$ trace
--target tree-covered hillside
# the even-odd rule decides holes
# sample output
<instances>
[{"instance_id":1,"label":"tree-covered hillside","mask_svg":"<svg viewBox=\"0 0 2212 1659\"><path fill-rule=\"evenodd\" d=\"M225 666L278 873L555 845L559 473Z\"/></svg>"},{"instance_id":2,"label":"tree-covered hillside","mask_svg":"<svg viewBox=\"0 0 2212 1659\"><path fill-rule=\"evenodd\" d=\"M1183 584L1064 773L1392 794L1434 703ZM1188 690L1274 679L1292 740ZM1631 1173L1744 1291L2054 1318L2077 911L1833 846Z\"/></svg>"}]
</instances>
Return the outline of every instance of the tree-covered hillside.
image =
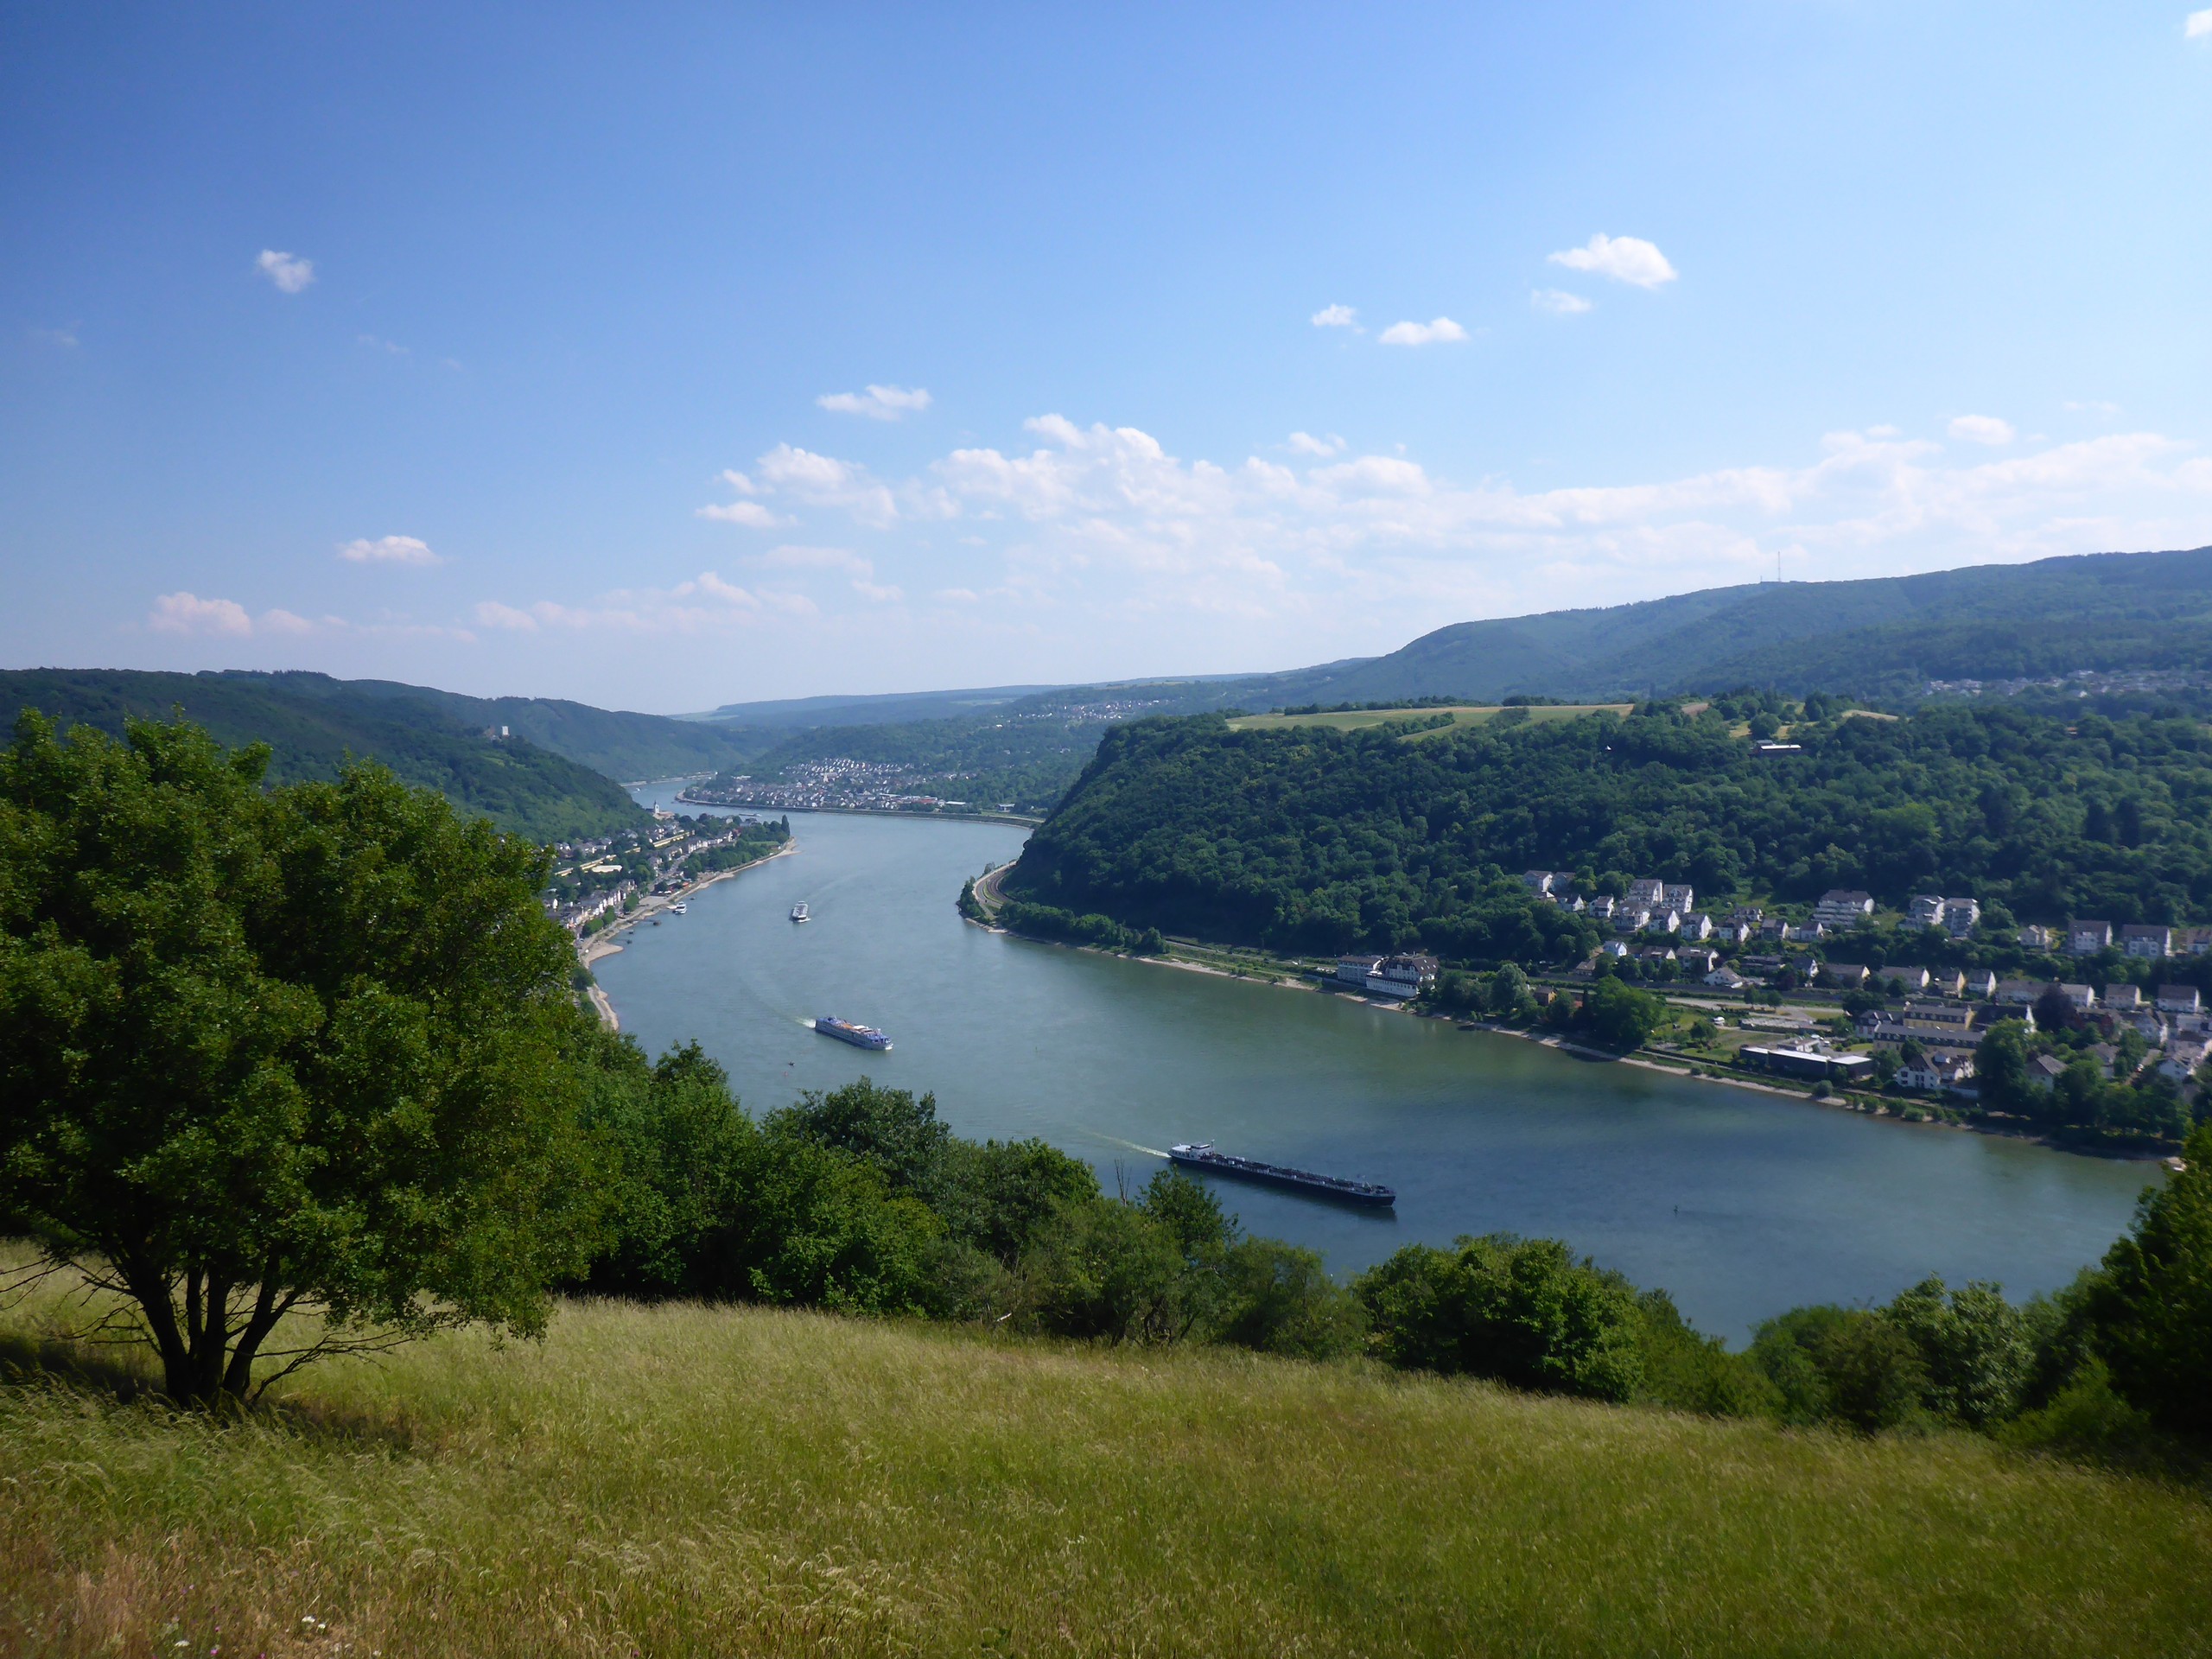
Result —
<instances>
[{"instance_id":1,"label":"tree-covered hillside","mask_svg":"<svg viewBox=\"0 0 2212 1659\"><path fill-rule=\"evenodd\" d=\"M462 809L487 817L499 827L542 842L601 835L645 822L645 815L613 779L518 735L495 741L423 697L344 693L343 683L320 676L195 675L111 671L32 670L0 672L0 720L11 727L18 712L30 707L67 724L86 723L120 734L126 715L159 719L178 707L227 747L266 741L272 747L271 782L334 779L346 755L378 759L408 783L435 789ZM286 687L285 681L320 682L310 694Z\"/></svg>"},{"instance_id":2,"label":"tree-covered hillside","mask_svg":"<svg viewBox=\"0 0 2212 1659\"><path fill-rule=\"evenodd\" d=\"M2082 715L2075 723L2004 705L1941 704L1900 721L1834 716L1793 731L1803 753L1761 760L1717 711L1486 725L1408 740L1399 729L1344 733L1316 727L1233 733L1219 717L1147 720L1109 733L1091 766L1030 842L1006 889L1012 897L1143 927L1308 950L1422 944L1448 954L1550 957L1560 941L1510 935L1569 925L1564 912L1522 902L1516 873L1530 867L1653 875L1695 883L1703 899L1751 891L1802 900L1833 887L1863 887L1893 905L1922 890L1974 894L2027 922L2089 914L2120 922L2212 918L2212 734L2195 721Z\"/></svg>"}]
</instances>

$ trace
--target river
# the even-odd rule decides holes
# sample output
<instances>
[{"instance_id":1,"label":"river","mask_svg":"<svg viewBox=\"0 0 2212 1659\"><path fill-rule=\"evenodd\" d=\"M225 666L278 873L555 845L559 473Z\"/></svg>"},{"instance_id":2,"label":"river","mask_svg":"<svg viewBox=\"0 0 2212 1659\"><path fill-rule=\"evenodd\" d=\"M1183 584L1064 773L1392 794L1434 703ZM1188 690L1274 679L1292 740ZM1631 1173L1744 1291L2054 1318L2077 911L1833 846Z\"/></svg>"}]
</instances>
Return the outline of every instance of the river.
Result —
<instances>
[{"instance_id":1,"label":"river","mask_svg":"<svg viewBox=\"0 0 2212 1659\"><path fill-rule=\"evenodd\" d=\"M793 813L798 849L695 895L686 916L632 930L624 950L594 965L623 1026L652 1052L696 1036L756 1113L860 1077L936 1095L942 1117L974 1138L1039 1136L1094 1163L1109 1190L1148 1180L1170 1141L1202 1139L1262 1160L1389 1182L1400 1194L1395 1214L1374 1215L1241 1185L1218 1189L1249 1229L1317 1248L1339 1274L1371 1265L1405 1243L1499 1230L1559 1236L1644 1286L1665 1287L1700 1328L1741 1342L1755 1322L1796 1304L1883 1300L1928 1274L1999 1280L2015 1298L2063 1284L2121 1232L2153 1167L2064 1154L2018 1141L1875 1119L1627 1065L1578 1059L1526 1041L1318 995L1009 938L963 923L953 907L963 879L1017 854L1026 831L997 825ZM895 1040L890 1053L868 1053L812 1033L805 1022L828 1012L883 1027ZM649 804L673 804L676 783L637 790ZM803 899L815 919L797 926L787 912Z\"/></svg>"}]
</instances>

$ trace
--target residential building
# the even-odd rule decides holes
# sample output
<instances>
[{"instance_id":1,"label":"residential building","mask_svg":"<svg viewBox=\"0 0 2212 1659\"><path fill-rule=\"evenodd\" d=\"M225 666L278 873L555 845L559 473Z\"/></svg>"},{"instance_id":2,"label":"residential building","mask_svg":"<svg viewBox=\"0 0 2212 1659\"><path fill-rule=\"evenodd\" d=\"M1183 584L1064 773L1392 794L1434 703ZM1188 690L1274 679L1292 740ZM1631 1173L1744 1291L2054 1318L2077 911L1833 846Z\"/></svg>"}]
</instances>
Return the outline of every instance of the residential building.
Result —
<instances>
[{"instance_id":1,"label":"residential building","mask_svg":"<svg viewBox=\"0 0 2212 1659\"><path fill-rule=\"evenodd\" d=\"M1694 909L1694 894L1693 887L1688 884L1665 884L1657 903L1679 912L1686 913Z\"/></svg>"},{"instance_id":2,"label":"residential building","mask_svg":"<svg viewBox=\"0 0 2212 1659\"><path fill-rule=\"evenodd\" d=\"M1930 1093L1957 1090L1974 1076L1974 1057L1970 1053L1944 1052L1928 1054L1919 1062L1901 1066L1896 1078L1904 1087Z\"/></svg>"},{"instance_id":3,"label":"residential building","mask_svg":"<svg viewBox=\"0 0 2212 1659\"><path fill-rule=\"evenodd\" d=\"M1674 950L1663 945L1650 945L1636 951L1637 960L1648 967L1656 969L1666 963L1677 961L1677 955Z\"/></svg>"},{"instance_id":4,"label":"residential building","mask_svg":"<svg viewBox=\"0 0 2212 1659\"><path fill-rule=\"evenodd\" d=\"M1777 955L1748 955L1740 959L1739 966L1743 972L1757 976L1773 976L1783 971L1785 965L1784 958Z\"/></svg>"},{"instance_id":5,"label":"residential building","mask_svg":"<svg viewBox=\"0 0 2212 1659\"><path fill-rule=\"evenodd\" d=\"M1587 912L1594 918L1601 921L1611 922L1617 907L1617 901L1610 895L1600 895L1591 899Z\"/></svg>"},{"instance_id":6,"label":"residential building","mask_svg":"<svg viewBox=\"0 0 2212 1659\"><path fill-rule=\"evenodd\" d=\"M1523 872L1521 878L1525 887L1533 893L1548 896L1552 893L1553 872L1540 870Z\"/></svg>"},{"instance_id":7,"label":"residential building","mask_svg":"<svg viewBox=\"0 0 2212 1659\"><path fill-rule=\"evenodd\" d=\"M1611 924L1617 932L1628 935L1639 931L1650 923L1651 912L1648 908L1630 902L1614 906Z\"/></svg>"},{"instance_id":8,"label":"residential building","mask_svg":"<svg viewBox=\"0 0 2212 1659\"><path fill-rule=\"evenodd\" d=\"M1422 955L1397 955L1383 959L1366 978L1366 989L1372 994L1403 999L1413 998L1435 983L1439 965L1436 957Z\"/></svg>"},{"instance_id":9,"label":"residential building","mask_svg":"<svg viewBox=\"0 0 2212 1659\"><path fill-rule=\"evenodd\" d=\"M2212 953L2212 928L2190 927L2176 930L2172 947L2175 955L2201 956Z\"/></svg>"},{"instance_id":10,"label":"residential building","mask_svg":"<svg viewBox=\"0 0 2212 1659\"><path fill-rule=\"evenodd\" d=\"M2202 1007L2201 994L2196 987L2190 985L2162 984L2157 988L2156 1007L2159 1012L2171 1014L2188 1015L2198 1014Z\"/></svg>"},{"instance_id":11,"label":"residential building","mask_svg":"<svg viewBox=\"0 0 2212 1659\"><path fill-rule=\"evenodd\" d=\"M2023 949L2037 950L2050 950L2056 948L2059 941L2059 931L2039 925L2027 925L2018 928L2016 937L2018 942Z\"/></svg>"},{"instance_id":12,"label":"residential building","mask_svg":"<svg viewBox=\"0 0 2212 1659\"><path fill-rule=\"evenodd\" d=\"M1599 948L1600 953L1617 961L1624 958L1630 954L1630 947L1624 941L1617 939L1605 941Z\"/></svg>"},{"instance_id":13,"label":"residential building","mask_svg":"<svg viewBox=\"0 0 2212 1659\"><path fill-rule=\"evenodd\" d=\"M1770 741L1762 741L1752 744L1751 753L1755 758L1775 759L1797 755L1804 752L1801 744Z\"/></svg>"},{"instance_id":14,"label":"residential building","mask_svg":"<svg viewBox=\"0 0 2212 1659\"><path fill-rule=\"evenodd\" d=\"M1714 925L1710 916L1703 912L1692 912L1680 915L1679 934L1681 938L1695 942L1701 942L1713 938L1715 931Z\"/></svg>"},{"instance_id":15,"label":"residential building","mask_svg":"<svg viewBox=\"0 0 2212 1659\"><path fill-rule=\"evenodd\" d=\"M1847 989L1859 988L1866 985L1870 978L1870 969L1864 964L1829 961L1822 964L1819 974L1823 983Z\"/></svg>"},{"instance_id":16,"label":"residential building","mask_svg":"<svg viewBox=\"0 0 2212 1659\"><path fill-rule=\"evenodd\" d=\"M2051 1087L2063 1073L2066 1066L2055 1057L2049 1054L2037 1055L2028 1063L2026 1079L2031 1086L2046 1090Z\"/></svg>"},{"instance_id":17,"label":"residential building","mask_svg":"<svg viewBox=\"0 0 2212 1659\"><path fill-rule=\"evenodd\" d=\"M2154 1048L2164 1047L2169 1040L2171 1028L2164 1017L2155 1012L2146 1011L2127 1018L2123 1023L2143 1037L2147 1045Z\"/></svg>"},{"instance_id":18,"label":"residential building","mask_svg":"<svg viewBox=\"0 0 2212 1659\"><path fill-rule=\"evenodd\" d=\"M1665 901L1666 884L1656 878L1638 878L1630 882L1626 894L1629 904L1649 909L1662 905Z\"/></svg>"},{"instance_id":19,"label":"residential building","mask_svg":"<svg viewBox=\"0 0 2212 1659\"><path fill-rule=\"evenodd\" d=\"M2031 1007L2048 987L2042 982L2018 980L2005 980L1999 982L1994 994L1994 1000L2003 1005L2009 1007Z\"/></svg>"},{"instance_id":20,"label":"residential building","mask_svg":"<svg viewBox=\"0 0 2212 1659\"><path fill-rule=\"evenodd\" d=\"M1703 976L1719 965L1719 959L1716 952L1708 948L1684 946L1677 948L1675 955L1685 976Z\"/></svg>"},{"instance_id":21,"label":"residential building","mask_svg":"<svg viewBox=\"0 0 2212 1659\"><path fill-rule=\"evenodd\" d=\"M1962 969L1958 995L1969 998L1986 1001L1995 995L1999 982L1993 971L1984 969Z\"/></svg>"},{"instance_id":22,"label":"residential building","mask_svg":"<svg viewBox=\"0 0 2212 1659\"><path fill-rule=\"evenodd\" d=\"M1758 937L1764 941L1778 942L1789 937L1790 925L1783 918L1778 917L1763 921L1758 926Z\"/></svg>"},{"instance_id":23,"label":"residential building","mask_svg":"<svg viewBox=\"0 0 2212 1659\"><path fill-rule=\"evenodd\" d=\"M2173 928L2165 925L2124 925L2120 931L2120 942L2123 952L2129 957L2150 959L2164 959L2172 954Z\"/></svg>"},{"instance_id":24,"label":"residential building","mask_svg":"<svg viewBox=\"0 0 2212 1659\"><path fill-rule=\"evenodd\" d=\"M1858 890L1831 890L1822 895L1814 912L1815 921L1830 927L1851 927L1863 925L1871 919L1875 906L1872 895Z\"/></svg>"},{"instance_id":25,"label":"residential building","mask_svg":"<svg viewBox=\"0 0 2212 1659\"><path fill-rule=\"evenodd\" d=\"M1747 924L1730 918L1714 925L1713 933L1707 937L1732 945L1740 945L1749 941L1753 935L1753 928Z\"/></svg>"},{"instance_id":26,"label":"residential building","mask_svg":"<svg viewBox=\"0 0 2212 1659\"><path fill-rule=\"evenodd\" d=\"M1936 996L1955 998L1962 995L1966 983L1966 976L1963 971L1955 968L1936 968L1915 970L1907 969L1909 984L1910 972L1916 971L1925 974L1921 988ZM1885 969L1885 974L1894 970Z\"/></svg>"},{"instance_id":27,"label":"residential building","mask_svg":"<svg viewBox=\"0 0 2212 1659\"><path fill-rule=\"evenodd\" d=\"M2085 984L2062 982L2056 987L2076 1011L2085 1013L2097 1006L2098 998L2094 988Z\"/></svg>"},{"instance_id":28,"label":"residential building","mask_svg":"<svg viewBox=\"0 0 2212 1659\"><path fill-rule=\"evenodd\" d=\"M2132 983L2108 983L2103 995L2104 1006L2116 1013L2131 1014L2140 1010L2145 1006L2141 988Z\"/></svg>"},{"instance_id":29,"label":"residential building","mask_svg":"<svg viewBox=\"0 0 2212 1659\"><path fill-rule=\"evenodd\" d=\"M2169 1045L2159 1067L2160 1073L2177 1082L2187 1082L2204 1066L2207 1056L2207 1046L2202 1042L2177 1040Z\"/></svg>"},{"instance_id":30,"label":"residential building","mask_svg":"<svg viewBox=\"0 0 2212 1659\"><path fill-rule=\"evenodd\" d=\"M1942 925L1945 901L1942 895L1922 894L1914 896L1909 900L1906 910L1906 922L1909 926L1924 928Z\"/></svg>"},{"instance_id":31,"label":"residential building","mask_svg":"<svg viewBox=\"0 0 2212 1659\"><path fill-rule=\"evenodd\" d=\"M1678 931L1682 919L1680 913L1671 909L1662 909L1652 912L1646 924L1646 931L1671 936Z\"/></svg>"},{"instance_id":32,"label":"residential building","mask_svg":"<svg viewBox=\"0 0 2212 1659\"><path fill-rule=\"evenodd\" d=\"M1738 906L1730 912L1726 920L1729 925L1739 925L1755 931L1765 921L1763 908L1757 906Z\"/></svg>"},{"instance_id":33,"label":"residential building","mask_svg":"<svg viewBox=\"0 0 2212 1659\"><path fill-rule=\"evenodd\" d=\"M1944 899L1942 923L1946 931L1955 938L1968 937L1979 924L1982 912L1978 900L1971 897L1954 897Z\"/></svg>"},{"instance_id":34,"label":"residential building","mask_svg":"<svg viewBox=\"0 0 2212 1659\"><path fill-rule=\"evenodd\" d=\"M1364 987L1366 980L1380 967L1382 958L1378 952L1340 957L1338 960L1334 977L1340 982Z\"/></svg>"},{"instance_id":35,"label":"residential building","mask_svg":"<svg viewBox=\"0 0 2212 1659\"><path fill-rule=\"evenodd\" d=\"M2066 948L2069 953L2076 956L2094 955L2110 947L2113 941L2113 927L2109 921L2092 919L2076 919L2069 923L2066 931Z\"/></svg>"},{"instance_id":36,"label":"residential building","mask_svg":"<svg viewBox=\"0 0 2212 1659\"><path fill-rule=\"evenodd\" d=\"M1749 987L1751 982L1726 965L1715 967L1702 976L1701 982L1707 987L1731 992L1740 991Z\"/></svg>"},{"instance_id":37,"label":"residential building","mask_svg":"<svg viewBox=\"0 0 2212 1659\"><path fill-rule=\"evenodd\" d=\"M1808 944L1820 942L1827 935L1827 926L1821 920L1817 918L1801 925L1792 925L1787 928L1785 937L1791 942Z\"/></svg>"},{"instance_id":38,"label":"residential building","mask_svg":"<svg viewBox=\"0 0 2212 1659\"><path fill-rule=\"evenodd\" d=\"M1895 985L1901 984L1907 995L1926 990L1929 983L1929 971L1923 967L1888 964L1877 970L1874 976L1878 983L1886 991Z\"/></svg>"}]
</instances>

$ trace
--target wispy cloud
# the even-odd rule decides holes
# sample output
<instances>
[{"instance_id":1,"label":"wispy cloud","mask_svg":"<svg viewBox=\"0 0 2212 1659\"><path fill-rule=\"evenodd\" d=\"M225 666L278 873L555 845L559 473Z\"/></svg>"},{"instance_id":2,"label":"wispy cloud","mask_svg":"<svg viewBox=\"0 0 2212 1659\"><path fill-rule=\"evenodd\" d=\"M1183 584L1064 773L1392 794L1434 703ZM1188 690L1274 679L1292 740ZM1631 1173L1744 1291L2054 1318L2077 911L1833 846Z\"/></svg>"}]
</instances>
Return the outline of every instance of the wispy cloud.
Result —
<instances>
[{"instance_id":1,"label":"wispy cloud","mask_svg":"<svg viewBox=\"0 0 2212 1659\"><path fill-rule=\"evenodd\" d=\"M1991 447L2001 447L2012 443L2017 435L2015 429L2009 422L1999 417L1980 415L1963 415L1952 419L1948 425L1948 435L1953 438Z\"/></svg>"},{"instance_id":2,"label":"wispy cloud","mask_svg":"<svg viewBox=\"0 0 2212 1659\"><path fill-rule=\"evenodd\" d=\"M80 343L76 332L78 324L73 323L52 328L33 327L27 331L29 339L35 342L67 350L77 348Z\"/></svg>"},{"instance_id":3,"label":"wispy cloud","mask_svg":"<svg viewBox=\"0 0 2212 1659\"><path fill-rule=\"evenodd\" d=\"M1613 238L1599 232L1583 246L1554 252L1548 256L1549 262L1573 270L1599 275L1650 289L1677 279L1677 271L1652 242L1634 237Z\"/></svg>"},{"instance_id":4,"label":"wispy cloud","mask_svg":"<svg viewBox=\"0 0 2212 1659\"><path fill-rule=\"evenodd\" d=\"M281 607L251 614L245 606L226 598L203 598L187 590L157 596L145 625L153 631L177 635L240 639L341 634L379 638L435 638L468 643L475 637L466 629L415 622L401 618L360 622L330 614L310 618Z\"/></svg>"},{"instance_id":5,"label":"wispy cloud","mask_svg":"<svg viewBox=\"0 0 2212 1659\"><path fill-rule=\"evenodd\" d=\"M1585 297L1567 291L1553 289L1532 290L1530 299L1533 308L1552 315L1564 316L1586 313L1592 309L1592 302Z\"/></svg>"},{"instance_id":6,"label":"wispy cloud","mask_svg":"<svg viewBox=\"0 0 2212 1659\"><path fill-rule=\"evenodd\" d=\"M577 606L544 599L522 607L489 599L475 605L474 615L480 626L520 633L567 633L602 632L640 636L716 634L753 626L768 614L802 618L820 614L816 601L802 592L740 586L709 570L668 588L640 588L613 590Z\"/></svg>"},{"instance_id":7,"label":"wispy cloud","mask_svg":"<svg viewBox=\"0 0 2212 1659\"><path fill-rule=\"evenodd\" d=\"M412 355L411 348L382 338L372 334L364 333L357 335L357 343L365 347L387 354L404 357Z\"/></svg>"},{"instance_id":8,"label":"wispy cloud","mask_svg":"<svg viewBox=\"0 0 2212 1659\"><path fill-rule=\"evenodd\" d=\"M1386 328L1378 338L1382 345L1412 346L1466 341L1468 334L1463 327L1448 317L1440 316L1427 323L1408 321L1397 322Z\"/></svg>"},{"instance_id":9,"label":"wispy cloud","mask_svg":"<svg viewBox=\"0 0 2212 1659\"><path fill-rule=\"evenodd\" d=\"M341 545L338 550L340 559L357 563L397 564L423 567L437 566L445 561L418 537L391 535L374 539L357 539Z\"/></svg>"},{"instance_id":10,"label":"wispy cloud","mask_svg":"<svg viewBox=\"0 0 2212 1659\"><path fill-rule=\"evenodd\" d=\"M2184 37L2190 39L2212 38L2212 9L2206 9L2189 14L2184 21Z\"/></svg>"},{"instance_id":11,"label":"wispy cloud","mask_svg":"<svg viewBox=\"0 0 2212 1659\"><path fill-rule=\"evenodd\" d=\"M315 279L315 265L312 260L282 251L264 249L256 261L257 269L281 291L288 295L296 295L310 285Z\"/></svg>"},{"instance_id":12,"label":"wispy cloud","mask_svg":"<svg viewBox=\"0 0 2212 1659\"><path fill-rule=\"evenodd\" d=\"M1325 437L1318 437L1302 431L1293 431L1287 442L1287 447L1294 453L1323 458L1331 457L1342 453L1346 447L1345 440L1332 433Z\"/></svg>"},{"instance_id":13,"label":"wispy cloud","mask_svg":"<svg viewBox=\"0 0 2212 1659\"><path fill-rule=\"evenodd\" d=\"M1314 313L1310 319L1311 325L1319 327L1338 327L1357 328L1357 309L1349 306L1332 303Z\"/></svg>"},{"instance_id":14,"label":"wispy cloud","mask_svg":"<svg viewBox=\"0 0 2212 1659\"><path fill-rule=\"evenodd\" d=\"M244 607L231 600L217 598L203 599L188 590L157 596L147 624L156 631L181 634L207 634L243 637L253 632L252 620Z\"/></svg>"},{"instance_id":15,"label":"wispy cloud","mask_svg":"<svg viewBox=\"0 0 2212 1659\"><path fill-rule=\"evenodd\" d=\"M905 389L892 385L869 385L862 393L824 394L815 400L824 410L893 423L930 409L932 401L931 394L922 388Z\"/></svg>"}]
</instances>

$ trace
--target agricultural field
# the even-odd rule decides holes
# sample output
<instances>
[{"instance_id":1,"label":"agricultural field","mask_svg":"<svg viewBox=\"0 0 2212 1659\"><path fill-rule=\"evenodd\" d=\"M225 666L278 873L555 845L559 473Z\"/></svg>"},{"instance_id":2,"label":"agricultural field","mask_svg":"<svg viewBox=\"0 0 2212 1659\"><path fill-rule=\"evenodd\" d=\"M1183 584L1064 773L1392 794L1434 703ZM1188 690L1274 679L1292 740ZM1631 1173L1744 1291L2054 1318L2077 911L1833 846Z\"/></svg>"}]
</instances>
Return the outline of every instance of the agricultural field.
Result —
<instances>
[{"instance_id":1,"label":"agricultural field","mask_svg":"<svg viewBox=\"0 0 2212 1659\"><path fill-rule=\"evenodd\" d=\"M1450 715L1452 723L1413 734L1408 741L1417 741L1459 728L1487 722L1509 711L1499 706L1458 705L1446 707L1354 710L1316 714L1249 715L1232 718L1229 724L1235 730L1268 730L1302 727L1321 727L1344 731L1363 730L1410 720ZM1533 706L1511 711L1517 715L1524 712L1529 720L1541 722L1571 719L1605 711L1625 716L1633 706L1627 703Z\"/></svg>"}]
</instances>

